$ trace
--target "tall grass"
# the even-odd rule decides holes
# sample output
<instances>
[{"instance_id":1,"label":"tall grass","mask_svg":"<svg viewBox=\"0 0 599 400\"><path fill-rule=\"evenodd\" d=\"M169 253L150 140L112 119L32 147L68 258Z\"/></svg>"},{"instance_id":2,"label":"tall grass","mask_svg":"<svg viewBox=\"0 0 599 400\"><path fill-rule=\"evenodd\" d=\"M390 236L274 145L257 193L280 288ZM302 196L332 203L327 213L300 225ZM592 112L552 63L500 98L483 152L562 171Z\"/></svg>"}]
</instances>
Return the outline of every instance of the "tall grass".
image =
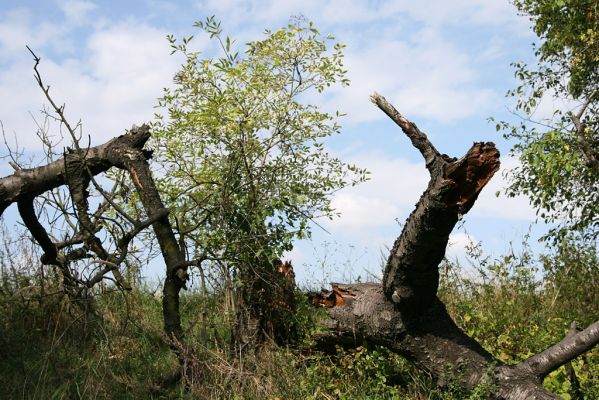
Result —
<instances>
[{"instance_id":1,"label":"tall grass","mask_svg":"<svg viewBox=\"0 0 599 400\"><path fill-rule=\"evenodd\" d=\"M188 348L184 348L186 385L159 387L160 379L176 370L178 363L163 335L161 300L151 288L139 285L130 292L120 292L107 285L95 291L85 306L75 303L62 293L60 276L52 270L38 265L37 256L25 247L10 253L7 246L0 253L0 398L13 399L329 399L481 399L493 388L483 387L466 394L450 381L444 389L436 388L427 376L414 370L406 361L384 349L364 347L331 355L318 354L310 350L310 333L318 324L320 313L302 300L297 317L304 329L305 341L295 348L268 347L256 353L236 354L230 348L231 309L219 290L186 292L180 300ZM538 259L527 252L491 259L474 250L471 255L477 276L467 279L460 265L446 263L443 268L440 296L459 325L503 362L515 363L560 340L574 319L583 327L599 316L598 265L594 247L578 243L565 243L554 252ZM580 388L574 388L572 374L564 367L546 378L545 385L566 398L599 398L599 351L595 349L573 362L572 367Z\"/></svg>"}]
</instances>

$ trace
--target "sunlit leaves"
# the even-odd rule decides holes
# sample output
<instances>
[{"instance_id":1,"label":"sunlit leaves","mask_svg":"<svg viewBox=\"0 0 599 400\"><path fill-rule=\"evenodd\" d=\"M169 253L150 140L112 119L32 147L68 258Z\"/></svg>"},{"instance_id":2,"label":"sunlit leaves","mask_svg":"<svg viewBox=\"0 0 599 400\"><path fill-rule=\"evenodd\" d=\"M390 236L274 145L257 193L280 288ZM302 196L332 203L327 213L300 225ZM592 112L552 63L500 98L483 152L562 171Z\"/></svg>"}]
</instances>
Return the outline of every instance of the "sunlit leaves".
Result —
<instances>
[{"instance_id":1,"label":"sunlit leaves","mask_svg":"<svg viewBox=\"0 0 599 400\"><path fill-rule=\"evenodd\" d=\"M578 97L597 88L597 81L599 73L599 31L598 27L599 5L596 0L515 0L514 3L520 11L529 16L533 23L533 29L542 41L540 46L536 49L535 53L541 63L547 63L558 69L569 77L568 90L574 97Z\"/></svg>"},{"instance_id":2,"label":"sunlit leaves","mask_svg":"<svg viewBox=\"0 0 599 400\"><path fill-rule=\"evenodd\" d=\"M556 227L549 233L560 236L566 233L565 227L581 231L591 230L588 234L599 225L599 191L597 173L586 165L584 158L580 156L577 139L567 130L551 130L541 133L534 129L528 130L523 126L513 134L527 133L515 147L523 163L511 173L512 185L508 190L508 194L513 196L522 193L527 194L540 217L547 222L555 223Z\"/></svg>"},{"instance_id":3,"label":"sunlit leaves","mask_svg":"<svg viewBox=\"0 0 599 400\"><path fill-rule=\"evenodd\" d=\"M540 45L534 47L535 56L539 59L534 69L522 62L514 63L516 77L521 82L516 88L508 92L508 97L515 99L515 112L521 115L523 121L517 125L498 123L497 128L506 132L506 137L518 140L512 151L520 158L521 164L510 177L512 181L508 191L509 195L523 194L528 196L542 220L555 224L549 236L556 238L562 237L568 230L573 229L590 237L596 237L599 233L599 164L596 160L599 150L599 3L593 0L513 0L515 6L532 20L534 32L539 36ZM551 114L538 109L541 104L549 101L555 105Z\"/></svg>"},{"instance_id":4,"label":"sunlit leaves","mask_svg":"<svg viewBox=\"0 0 599 400\"><path fill-rule=\"evenodd\" d=\"M185 55L186 61L175 77L175 88L166 90L158 105L163 110L155 124L155 147L164 170L159 184L167 195L169 208L178 216L185 241L195 251L212 253L233 262L233 258L245 258L246 262L256 256L273 258L290 249L293 239L310 235L308 220L319 217L334 217L330 195L341 188L365 180L367 171L346 164L325 151L324 140L339 131L338 117L342 114L327 114L305 100L315 92L320 92L335 84L348 85L343 64L343 45L335 43L333 37L323 37L311 23L297 18L288 27L272 32L266 30L264 39L240 47L228 36L224 37L220 22L211 17L194 25L206 32L220 49L221 57L204 59L201 54L189 50L191 37L179 41L169 36L172 49Z\"/></svg>"}]
</instances>

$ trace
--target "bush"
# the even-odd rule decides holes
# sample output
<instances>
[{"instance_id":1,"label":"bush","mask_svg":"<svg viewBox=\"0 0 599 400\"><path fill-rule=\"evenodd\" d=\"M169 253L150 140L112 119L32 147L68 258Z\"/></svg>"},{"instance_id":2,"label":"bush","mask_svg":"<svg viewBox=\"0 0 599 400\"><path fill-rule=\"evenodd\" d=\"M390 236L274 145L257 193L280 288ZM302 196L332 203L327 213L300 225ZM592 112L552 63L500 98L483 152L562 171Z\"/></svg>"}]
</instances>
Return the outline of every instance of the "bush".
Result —
<instances>
[{"instance_id":1,"label":"bush","mask_svg":"<svg viewBox=\"0 0 599 400\"><path fill-rule=\"evenodd\" d=\"M569 238L563 241L547 254L534 258L525 241L521 254L510 251L508 255L495 259L483 255L479 245L470 249L469 255L476 272L473 278L465 278L464 268L457 263L445 262L440 295L457 324L496 357L507 364L514 364L533 355L562 340L567 333L573 321L583 328L594 322L599 314L599 293L596 289L599 282L599 264L596 249L593 244ZM599 351L594 349L572 362L573 371L577 378L569 378L566 365L549 375L544 383L547 388L565 398L599 398ZM571 379L579 381L580 389L577 394L576 384Z\"/></svg>"}]
</instances>

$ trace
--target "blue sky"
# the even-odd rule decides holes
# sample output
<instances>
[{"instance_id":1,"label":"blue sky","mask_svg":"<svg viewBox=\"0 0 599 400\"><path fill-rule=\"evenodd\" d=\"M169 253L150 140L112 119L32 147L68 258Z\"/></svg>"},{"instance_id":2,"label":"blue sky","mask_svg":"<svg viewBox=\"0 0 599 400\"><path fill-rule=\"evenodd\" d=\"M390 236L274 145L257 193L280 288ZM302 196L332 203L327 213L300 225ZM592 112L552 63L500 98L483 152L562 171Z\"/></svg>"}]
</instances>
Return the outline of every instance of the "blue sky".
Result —
<instances>
[{"instance_id":1,"label":"blue sky","mask_svg":"<svg viewBox=\"0 0 599 400\"><path fill-rule=\"evenodd\" d=\"M37 118L45 102L32 76L32 59L24 45L29 45L43 59L40 69L57 102L66 103L67 116L75 121L81 118L84 131L96 145L122 133L132 125L151 120L156 102L164 86L169 86L181 60L171 55L165 35L181 36L197 33L191 24L213 14L222 21L225 32L242 43L260 38L264 29L276 29L287 24L291 15L302 14L313 21L322 33L330 33L346 45L346 64L352 84L347 88L334 88L326 97L315 100L326 110L338 109L346 113L343 133L328 144L334 153L373 172L371 182L337 193L333 201L343 216L333 222L321 221L327 232L315 229L313 241L299 243L291 254L300 280L343 279L370 271L376 275L381 271L381 252L395 240L402 224L425 188L428 176L418 153L400 131L384 114L371 104L367 96L376 91L386 96L402 113L426 132L440 151L459 158L474 141L495 141L502 153L503 169L518 165L508 154L509 146L486 118L513 119L504 93L515 85L510 62L532 59L530 23L506 0L430 0L422 3L409 0L300 0L96 1L33 1L0 2L0 119L9 138L16 135L20 145L33 153L40 148L32 115ZM472 239L481 240L486 250L497 255L507 249L510 240L518 243L536 217L525 198L494 197L506 183L499 173L484 191L472 210L465 218L465 228ZM452 233L449 257L462 257L468 238L463 228ZM206 37L197 37L196 46L209 53L211 49ZM11 173L7 165L0 165L1 175ZM152 267L146 274L154 276L158 267Z\"/></svg>"}]
</instances>

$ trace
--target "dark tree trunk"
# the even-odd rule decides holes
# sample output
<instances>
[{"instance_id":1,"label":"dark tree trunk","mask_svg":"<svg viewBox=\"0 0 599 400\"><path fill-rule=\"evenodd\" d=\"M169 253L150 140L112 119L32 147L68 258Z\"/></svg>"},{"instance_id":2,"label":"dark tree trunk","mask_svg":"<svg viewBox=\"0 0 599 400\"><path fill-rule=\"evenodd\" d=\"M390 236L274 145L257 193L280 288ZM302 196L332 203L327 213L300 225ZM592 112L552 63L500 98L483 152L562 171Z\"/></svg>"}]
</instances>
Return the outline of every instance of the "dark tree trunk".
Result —
<instances>
[{"instance_id":1,"label":"dark tree trunk","mask_svg":"<svg viewBox=\"0 0 599 400\"><path fill-rule=\"evenodd\" d=\"M245 283L238 291L238 301L233 340L235 348L239 350L253 350L271 342L281 346L292 344L298 338L297 325L295 319L296 306L295 301L295 282L293 270L290 262L283 262L277 260L271 263L264 262L260 268L247 267L240 271L240 280Z\"/></svg>"},{"instance_id":2,"label":"dark tree trunk","mask_svg":"<svg viewBox=\"0 0 599 400\"><path fill-rule=\"evenodd\" d=\"M438 267L444 256L450 233L459 219L471 209L481 190L499 168L499 153L493 143L475 143L460 160L440 154L417 127L405 118L380 95L374 94L371 100L397 123L423 156L430 174L430 182L393 246L385 270L382 284L333 285L333 290L311 295L313 304L328 308L328 332L318 336L318 346L330 350L336 345L354 346L365 341L384 346L404 356L419 368L430 373L442 387L449 374L459 379L464 387L470 389L480 384L489 384L492 388L489 397L500 399L559 399L542 387L542 379L550 372L591 348L599 342L599 321L582 332L570 335L557 345L514 366L508 366L493 357L456 325L437 296L439 277Z\"/></svg>"},{"instance_id":3,"label":"dark tree trunk","mask_svg":"<svg viewBox=\"0 0 599 400\"><path fill-rule=\"evenodd\" d=\"M34 238L43 249L42 263L60 267L65 275L65 285L80 284L88 288L100 281L106 272L113 272L117 277L118 271L117 266L123 262L127 252L127 247L134 236L147 226L152 225L161 249L166 266L166 277L164 287L163 308L165 332L171 340L181 342L183 338L179 309L179 292L185 285L187 277L187 263L178 245L168 219L168 212L163 205L151 174L147 160L152 154L142 149L151 135L148 125L142 125L102 145L83 150L79 149L69 151L64 158L42 167L30 169L19 169L12 175L0 179L0 215L11 203L17 203L22 219ZM93 176L107 171L111 167L127 170L136 187L142 203L148 217L147 221L131 221L135 227L117 242L118 253L109 254L95 235L97 228L91 225L87 201L87 186ZM33 205L33 198L62 185L68 185L74 201L81 232L74 236L80 238L72 243L84 243L83 247L74 250L66 254L60 251L63 246L53 242L44 228L35 215ZM84 282L72 282L76 279L69 275L68 262L85 257L88 250L94 251L97 257L109 266L94 278Z\"/></svg>"}]
</instances>

